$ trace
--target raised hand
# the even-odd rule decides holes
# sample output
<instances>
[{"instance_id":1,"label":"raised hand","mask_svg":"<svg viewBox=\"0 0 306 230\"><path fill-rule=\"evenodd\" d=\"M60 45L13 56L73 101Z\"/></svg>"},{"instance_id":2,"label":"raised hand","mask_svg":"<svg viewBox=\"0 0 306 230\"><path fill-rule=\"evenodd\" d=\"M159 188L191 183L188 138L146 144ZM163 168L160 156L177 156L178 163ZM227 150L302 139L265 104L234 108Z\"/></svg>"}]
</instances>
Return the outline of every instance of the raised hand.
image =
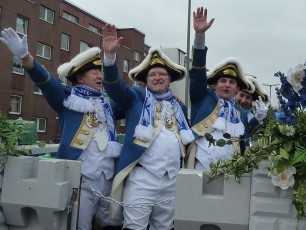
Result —
<instances>
[{"instance_id":1,"label":"raised hand","mask_svg":"<svg viewBox=\"0 0 306 230\"><path fill-rule=\"evenodd\" d=\"M194 29L197 34L203 34L210 28L213 23L215 19L216 18L212 18L208 23L207 20L207 9L202 7L198 7L196 12L193 12L193 21Z\"/></svg>"},{"instance_id":2,"label":"raised hand","mask_svg":"<svg viewBox=\"0 0 306 230\"><path fill-rule=\"evenodd\" d=\"M122 40L125 38L121 37L117 38L117 32L115 26L110 24L106 24L102 29L103 43L103 48L105 55L109 58L114 56L117 50L120 47Z\"/></svg>"},{"instance_id":3,"label":"raised hand","mask_svg":"<svg viewBox=\"0 0 306 230\"><path fill-rule=\"evenodd\" d=\"M257 106L257 110L255 116L255 117L258 121L262 121L266 116L268 111L268 108L262 100L261 96L258 96L259 100L256 100Z\"/></svg>"},{"instance_id":4,"label":"raised hand","mask_svg":"<svg viewBox=\"0 0 306 230\"><path fill-rule=\"evenodd\" d=\"M9 29L5 29L1 32L2 36L0 39L3 44L8 47L13 54L14 55L21 59L27 56L29 52L28 51L27 35L23 35L22 40L17 33L11 28L7 28Z\"/></svg>"}]
</instances>

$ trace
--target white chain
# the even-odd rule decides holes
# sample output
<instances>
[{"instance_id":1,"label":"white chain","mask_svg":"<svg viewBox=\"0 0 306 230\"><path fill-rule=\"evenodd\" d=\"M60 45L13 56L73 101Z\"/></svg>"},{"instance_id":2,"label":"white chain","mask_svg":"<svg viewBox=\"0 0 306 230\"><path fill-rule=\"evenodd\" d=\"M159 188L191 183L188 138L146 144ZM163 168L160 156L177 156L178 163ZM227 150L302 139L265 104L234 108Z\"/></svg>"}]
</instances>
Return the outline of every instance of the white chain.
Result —
<instances>
[{"instance_id":1,"label":"white chain","mask_svg":"<svg viewBox=\"0 0 306 230\"><path fill-rule=\"evenodd\" d=\"M127 203L118 201L110 197L105 196L100 192L96 190L94 190L92 186L86 181L82 181L82 183L86 186L90 188L94 195L104 199L109 202L112 203L119 205L123 207L136 208L147 208L164 205L165 204L167 204L175 200L175 197L174 197L160 201L151 203L150 202L138 203Z\"/></svg>"}]
</instances>

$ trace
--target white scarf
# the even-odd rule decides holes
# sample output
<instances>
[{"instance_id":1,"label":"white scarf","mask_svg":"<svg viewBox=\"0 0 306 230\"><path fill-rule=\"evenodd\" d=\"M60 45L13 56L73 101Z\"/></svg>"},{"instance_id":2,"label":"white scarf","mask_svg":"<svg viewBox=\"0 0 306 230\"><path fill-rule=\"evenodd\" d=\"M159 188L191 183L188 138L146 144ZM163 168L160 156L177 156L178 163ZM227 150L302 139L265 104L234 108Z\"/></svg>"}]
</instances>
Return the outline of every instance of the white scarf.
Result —
<instances>
[{"instance_id":1,"label":"white scarf","mask_svg":"<svg viewBox=\"0 0 306 230\"><path fill-rule=\"evenodd\" d=\"M237 111L235 107L235 101L234 99L230 100L225 100L219 97L217 93L216 94L217 96L221 105L219 115L212 127L223 132L228 133L233 137L238 137L244 134L245 132L245 128L243 123L242 123Z\"/></svg>"},{"instance_id":2,"label":"white scarf","mask_svg":"<svg viewBox=\"0 0 306 230\"><path fill-rule=\"evenodd\" d=\"M167 93L161 94L156 94L152 92L146 87L146 95L140 119L138 124L135 129L134 137L138 138L145 141L151 141L153 134L153 129L154 121L155 117L156 107L159 101L165 100L170 102L173 108L180 133L181 140L184 145L190 143L194 140L194 136L188 125L182 110L179 104L173 96L170 88ZM163 108L162 114L169 114L169 108L165 105Z\"/></svg>"},{"instance_id":3,"label":"white scarf","mask_svg":"<svg viewBox=\"0 0 306 230\"><path fill-rule=\"evenodd\" d=\"M101 92L91 88L84 85L77 85L72 88L71 95L63 103L65 107L74 111L85 113L91 113L96 112L98 121L102 123L106 122L108 130L109 141L118 141L117 135L113 119L112 112L110 105L103 94Z\"/></svg>"}]
</instances>

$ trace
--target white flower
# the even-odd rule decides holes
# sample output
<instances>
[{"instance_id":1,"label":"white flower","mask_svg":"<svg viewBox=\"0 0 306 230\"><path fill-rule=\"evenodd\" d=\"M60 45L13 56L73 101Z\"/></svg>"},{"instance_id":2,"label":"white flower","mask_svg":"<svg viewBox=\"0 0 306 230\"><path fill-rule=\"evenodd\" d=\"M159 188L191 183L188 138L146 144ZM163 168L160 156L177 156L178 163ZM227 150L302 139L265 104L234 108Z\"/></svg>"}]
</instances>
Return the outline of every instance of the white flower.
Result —
<instances>
[{"instance_id":1,"label":"white flower","mask_svg":"<svg viewBox=\"0 0 306 230\"><path fill-rule=\"evenodd\" d=\"M295 133L295 128L292 126L290 126L286 124L287 125L279 125L279 129L280 133L286 136L293 136Z\"/></svg>"},{"instance_id":2,"label":"white flower","mask_svg":"<svg viewBox=\"0 0 306 230\"><path fill-rule=\"evenodd\" d=\"M285 170L278 175L276 176L271 175L273 185L276 186L278 186L283 189L287 189L289 187L293 187L293 186L295 182L293 175L294 173L295 175L296 171L295 167L291 166L290 167L283 169Z\"/></svg>"},{"instance_id":3,"label":"white flower","mask_svg":"<svg viewBox=\"0 0 306 230\"><path fill-rule=\"evenodd\" d=\"M305 74L304 71L304 65L302 64L300 64L294 68L290 68L287 73L287 78L288 82L292 85L294 91L297 93L302 89L302 87L301 83Z\"/></svg>"}]
</instances>

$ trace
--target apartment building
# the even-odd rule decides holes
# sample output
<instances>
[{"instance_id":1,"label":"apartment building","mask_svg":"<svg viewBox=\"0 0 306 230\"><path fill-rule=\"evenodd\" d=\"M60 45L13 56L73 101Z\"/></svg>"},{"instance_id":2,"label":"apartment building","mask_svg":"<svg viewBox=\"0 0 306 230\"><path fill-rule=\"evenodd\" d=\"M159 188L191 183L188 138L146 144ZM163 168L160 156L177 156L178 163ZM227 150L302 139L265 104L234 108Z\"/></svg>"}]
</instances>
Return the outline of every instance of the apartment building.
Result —
<instances>
[{"instance_id":1,"label":"apartment building","mask_svg":"<svg viewBox=\"0 0 306 230\"><path fill-rule=\"evenodd\" d=\"M61 64L68 61L78 53L94 46L102 47L102 41L101 31L106 22L102 20L103 14L96 17L72 4L68 1L60 0L55 0L51 1L47 0L0 0L0 31L10 26L17 31L22 37L25 33L28 37L29 50L34 57L40 62L52 73L57 77L57 67ZM54 143L58 142L61 137L60 129L56 114L46 102L40 91L33 83L23 68L19 59L13 56L7 48L0 44L0 111L9 119L15 120L20 117L24 120L35 120L37 123L38 139ZM124 81L130 85L134 83L128 79L128 71L136 66L142 61L150 47L145 44L145 34L134 28L118 28L118 35L125 38L119 51L117 63L121 74ZM124 128L125 122L122 120L117 122L118 133L124 133Z\"/></svg>"}]
</instances>

